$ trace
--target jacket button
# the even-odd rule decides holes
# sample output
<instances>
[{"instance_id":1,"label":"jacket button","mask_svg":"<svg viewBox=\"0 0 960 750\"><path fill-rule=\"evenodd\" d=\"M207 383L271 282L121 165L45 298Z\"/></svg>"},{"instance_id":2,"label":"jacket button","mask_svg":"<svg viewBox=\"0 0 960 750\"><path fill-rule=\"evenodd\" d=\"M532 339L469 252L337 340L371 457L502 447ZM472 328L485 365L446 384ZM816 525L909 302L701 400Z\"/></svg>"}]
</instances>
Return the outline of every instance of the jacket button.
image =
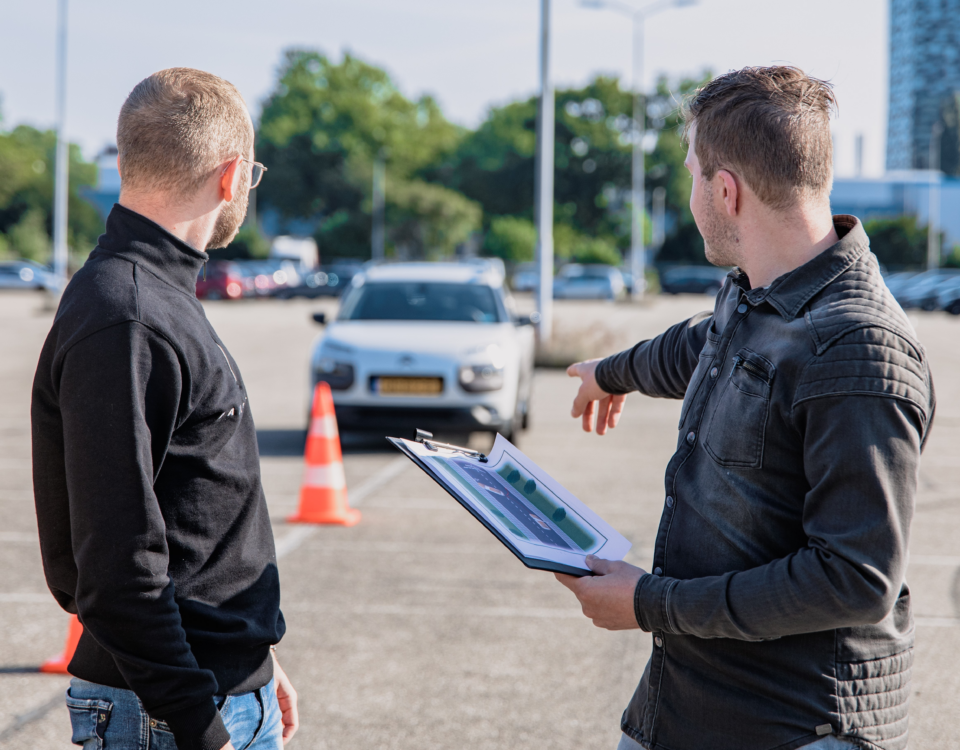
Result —
<instances>
[{"instance_id":1,"label":"jacket button","mask_svg":"<svg viewBox=\"0 0 960 750\"><path fill-rule=\"evenodd\" d=\"M666 504L668 508L672 508L674 504L674 498L671 496L667 496L666 499Z\"/></svg>"},{"instance_id":2,"label":"jacket button","mask_svg":"<svg viewBox=\"0 0 960 750\"><path fill-rule=\"evenodd\" d=\"M696 438L696 434L693 430L686 435L686 441L691 445L695 444Z\"/></svg>"},{"instance_id":3,"label":"jacket button","mask_svg":"<svg viewBox=\"0 0 960 750\"><path fill-rule=\"evenodd\" d=\"M663 644L663 639L659 636L655 636L654 641L657 648L662 648Z\"/></svg>"},{"instance_id":4,"label":"jacket button","mask_svg":"<svg viewBox=\"0 0 960 750\"><path fill-rule=\"evenodd\" d=\"M157 724L157 721L151 719L150 722L149 721L151 727L156 728Z\"/></svg>"},{"instance_id":5,"label":"jacket button","mask_svg":"<svg viewBox=\"0 0 960 750\"><path fill-rule=\"evenodd\" d=\"M737 308L737 312L741 314L742 314L746 313L748 308L746 304L741 303Z\"/></svg>"},{"instance_id":6,"label":"jacket button","mask_svg":"<svg viewBox=\"0 0 960 750\"><path fill-rule=\"evenodd\" d=\"M713 367L710 372L710 376L711 378L715 378L719 375L719 371L717 367Z\"/></svg>"},{"instance_id":7,"label":"jacket button","mask_svg":"<svg viewBox=\"0 0 960 750\"><path fill-rule=\"evenodd\" d=\"M661 567L655 567L653 571L654 575L658 576L662 575L663 572Z\"/></svg>"}]
</instances>

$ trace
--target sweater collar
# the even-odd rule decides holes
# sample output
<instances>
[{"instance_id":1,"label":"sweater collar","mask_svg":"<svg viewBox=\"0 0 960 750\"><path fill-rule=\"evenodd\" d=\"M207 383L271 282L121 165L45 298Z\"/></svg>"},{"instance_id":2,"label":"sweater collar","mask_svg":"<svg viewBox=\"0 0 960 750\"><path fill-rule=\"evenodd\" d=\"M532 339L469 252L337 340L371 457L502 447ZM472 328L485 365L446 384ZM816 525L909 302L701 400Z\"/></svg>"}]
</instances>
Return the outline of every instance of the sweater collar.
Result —
<instances>
[{"instance_id":1,"label":"sweater collar","mask_svg":"<svg viewBox=\"0 0 960 750\"><path fill-rule=\"evenodd\" d=\"M142 266L165 282L191 295L195 295L197 278L203 266L209 259L208 254L192 247L153 221L119 204L115 204L106 221L106 232L99 238L98 247L107 253L118 256Z\"/></svg>"},{"instance_id":2,"label":"sweater collar","mask_svg":"<svg viewBox=\"0 0 960 750\"><path fill-rule=\"evenodd\" d=\"M778 278L768 286L758 289L751 289L745 274L737 269L731 273L734 282L744 290L747 301L756 306L767 300L786 320L793 320L815 295L849 268L869 250L869 240L860 222L856 217L848 215L834 215L833 220L839 241L800 267Z\"/></svg>"}]
</instances>

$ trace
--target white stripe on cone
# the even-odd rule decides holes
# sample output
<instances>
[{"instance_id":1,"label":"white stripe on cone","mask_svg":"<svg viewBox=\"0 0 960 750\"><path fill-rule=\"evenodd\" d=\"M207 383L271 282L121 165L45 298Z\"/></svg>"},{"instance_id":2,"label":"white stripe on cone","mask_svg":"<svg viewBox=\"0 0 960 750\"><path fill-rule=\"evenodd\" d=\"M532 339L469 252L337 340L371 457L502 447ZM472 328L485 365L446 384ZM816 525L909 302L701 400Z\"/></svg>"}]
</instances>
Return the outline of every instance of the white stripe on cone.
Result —
<instances>
[{"instance_id":1,"label":"white stripe on cone","mask_svg":"<svg viewBox=\"0 0 960 750\"><path fill-rule=\"evenodd\" d=\"M308 435L310 437L335 438L339 436L335 417L328 415L320 417L314 417L311 422Z\"/></svg>"},{"instance_id":2,"label":"white stripe on cone","mask_svg":"<svg viewBox=\"0 0 960 750\"><path fill-rule=\"evenodd\" d=\"M326 466L309 466L305 468L303 483L305 487L309 487L335 489L342 489L346 487L345 475L342 463L338 463Z\"/></svg>"}]
</instances>

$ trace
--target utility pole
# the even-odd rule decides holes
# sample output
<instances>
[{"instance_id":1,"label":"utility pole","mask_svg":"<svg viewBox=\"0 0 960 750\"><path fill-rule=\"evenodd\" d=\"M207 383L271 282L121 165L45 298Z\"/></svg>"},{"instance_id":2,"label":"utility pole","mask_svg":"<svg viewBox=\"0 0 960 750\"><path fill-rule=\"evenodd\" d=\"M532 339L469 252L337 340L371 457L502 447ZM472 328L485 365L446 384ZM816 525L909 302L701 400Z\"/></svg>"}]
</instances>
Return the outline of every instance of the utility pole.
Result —
<instances>
[{"instance_id":1,"label":"utility pole","mask_svg":"<svg viewBox=\"0 0 960 750\"><path fill-rule=\"evenodd\" d=\"M632 148L631 211L631 240L630 267L634 282L632 296L636 301L643 297L646 264L644 242L645 204L645 154L643 149L646 121L645 96L643 92L644 58L644 23L646 18L662 10L674 7L688 7L696 4L699 0L666 0L651 3L639 9L618 0L581 0L581 6L596 9L609 9L630 17L633 23L633 78L632 85L634 90L633 111L634 130Z\"/></svg>"},{"instance_id":2,"label":"utility pole","mask_svg":"<svg viewBox=\"0 0 960 750\"><path fill-rule=\"evenodd\" d=\"M373 166L372 219L372 260L381 262L385 257L385 157L382 149L375 158Z\"/></svg>"},{"instance_id":3,"label":"utility pole","mask_svg":"<svg viewBox=\"0 0 960 750\"><path fill-rule=\"evenodd\" d=\"M59 0L58 8L57 80L56 89L57 131L55 173L53 232L53 270L62 290L66 283L68 255L67 241L68 183L69 176L68 145L65 129L66 118L67 62L67 22L68 0Z\"/></svg>"},{"instance_id":4,"label":"utility pole","mask_svg":"<svg viewBox=\"0 0 960 750\"><path fill-rule=\"evenodd\" d=\"M540 345L548 344L552 335L553 270L554 257L553 234L554 158L554 133L555 127L554 94L549 78L550 0L541 0L540 35L540 91L537 121L537 142L535 174L535 207L537 227L537 257L539 268L539 286L537 292L537 307L540 315L539 330Z\"/></svg>"},{"instance_id":5,"label":"utility pole","mask_svg":"<svg viewBox=\"0 0 960 750\"><path fill-rule=\"evenodd\" d=\"M940 122L935 122L931 131L931 136L929 158L930 173L927 260L927 270L939 269L941 252L940 245L940 156L943 127Z\"/></svg>"},{"instance_id":6,"label":"utility pole","mask_svg":"<svg viewBox=\"0 0 960 750\"><path fill-rule=\"evenodd\" d=\"M644 221L645 205L645 154L643 148L646 120L645 97L643 93L644 27L645 14L636 11L633 15L633 86L634 90L633 115L636 130L632 146L631 252L630 257L631 273L633 277L632 296L635 301L643 298L645 283Z\"/></svg>"}]
</instances>

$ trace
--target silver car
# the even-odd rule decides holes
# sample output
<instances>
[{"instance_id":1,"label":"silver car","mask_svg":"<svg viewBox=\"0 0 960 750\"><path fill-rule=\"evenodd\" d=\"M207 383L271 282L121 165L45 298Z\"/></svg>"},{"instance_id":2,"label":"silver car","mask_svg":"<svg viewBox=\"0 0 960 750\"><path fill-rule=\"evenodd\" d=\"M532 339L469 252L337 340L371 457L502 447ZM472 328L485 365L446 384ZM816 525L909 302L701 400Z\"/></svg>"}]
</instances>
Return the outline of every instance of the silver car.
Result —
<instances>
[{"instance_id":1,"label":"silver car","mask_svg":"<svg viewBox=\"0 0 960 750\"><path fill-rule=\"evenodd\" d=\"M0 288L44 290L51 291L59 291L60 287L59 281L49 268L28 260L0 261Z\"/></svg>"},{"instance_id":2,"label":"silver car","mask_svg":"<svg viewBox=\"0 0 960 750\"><path fill-rule=\"evenodd\" d=\"M623 295L625 287L623 277L619 270L613 266L598 264L581 264L571 263L562 267L554 280L553 290L555 299L598 299L615 300Z\"/></svg>"}]
</instances>

